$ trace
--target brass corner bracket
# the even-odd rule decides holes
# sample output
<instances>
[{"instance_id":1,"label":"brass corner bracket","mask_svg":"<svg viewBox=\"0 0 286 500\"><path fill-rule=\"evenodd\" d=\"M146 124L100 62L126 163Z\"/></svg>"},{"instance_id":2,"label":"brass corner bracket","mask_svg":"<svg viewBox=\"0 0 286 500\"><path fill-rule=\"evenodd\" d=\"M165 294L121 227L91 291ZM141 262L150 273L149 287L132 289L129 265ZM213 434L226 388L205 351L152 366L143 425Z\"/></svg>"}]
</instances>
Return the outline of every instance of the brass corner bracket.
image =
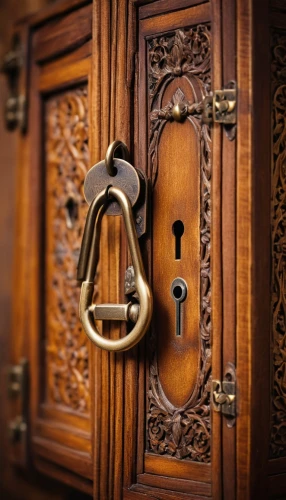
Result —
<instances>
[{"instance_id":1,"label":"brass corner bracket","mask_svg":"<svg viewBox=\"0 0 286 500\"><path fill-rule=\"evenodd\" d=\"M27 123L26 100L25 95L21 95L19 88L20 73L24 64L24 53L22 44L19 36L16 32L12 39L11 48L5 55L2 63L1 72L6 75L9 89L9 96L5 105L5 116L6 128L11 131L15 130L18 127L23 134L26 130Z\"/></svg>"},{"instance_id":2,"label":"brass corner bracket","mask_svg":"<svg viewBox=\"0 0 286 500\"><path fill-rule=\"evenodd\" d=\"M29 383L28 376L29 364L27 359L22 359L19 364L13 365L8 368L8 373L7 388L10 399L16 400L19 411L8 423L9 440L11 445L10 453L11 461L17 466L25 468L28 462L28 389Z\"/></svg>"},{"instance_id":3,"label":"brass corner bracket","mask_svg":"<svg viewBox=\"0 0 286 500\"><path fill-rule=\"evenodd\" d=\"M227 363L224 374L224 379L221 381L216 379L212 380L212 397L213 409L217 412L221 412L227 419L227 426L232 428L235 424L237 412L236 409L237 398L236 400L236 373L235 366L231 363Z\"/></svg>"},{"instance_id":4,"label":"brass corner bracket","mask_svg":"<svg viewBox=\"0 0 286 500\"><path fill-rule=\"evenodd\" d=\"M215 123L219 123L223 125L227 136L229 140L233 140L236 135L236 128L237 118L236 114L237 104L237 96L236 83L232 81L222 90L215 90L212 95L206 96L203 102L203 112L202 119L204 123L208 124Z\"/></svg>"}]
</instances>

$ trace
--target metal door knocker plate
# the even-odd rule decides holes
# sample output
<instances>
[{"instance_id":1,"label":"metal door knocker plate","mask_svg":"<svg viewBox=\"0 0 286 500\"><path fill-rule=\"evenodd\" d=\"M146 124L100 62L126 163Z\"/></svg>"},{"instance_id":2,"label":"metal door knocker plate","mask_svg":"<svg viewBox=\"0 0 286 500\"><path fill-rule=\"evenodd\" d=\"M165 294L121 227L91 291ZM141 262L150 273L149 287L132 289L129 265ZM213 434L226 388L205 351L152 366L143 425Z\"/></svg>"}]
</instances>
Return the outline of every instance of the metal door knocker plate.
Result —
<instances>
[{"instance_id":1,"label":"metal door knocker plate","mask_svg":"<svg viewBox=\"0 0 286 500\"><path fill-rule=\"evenodd\" d=\"M113 162L116 171L115 175L111 177L107 172L105 160L103 160L92 167L87 174L84 183L84 193L86 201L89 205L96 196L104 189L108 186L113 186L121 189L129 197L132 208L138 200L140 189L140 181L139 176L135 168L126 161L121 159L114 158ZM109 203L105 213L108 215L121 215L122 212L119 204L114 200Z\"/></svg>"},{"instance_id":2,"label":"metal door knocker plate","mask_svg":"<svg viewBox=\"0 0 286 500\"><path fill-rule=\"evenodd\" d=\"M87 175L84 187L86 199L90 202L82 243L78 267L78 280L82 282L79 309L80 320L87 335L95 344L103 349L111 351L123 351L131 348L144 336L150 324L153 304L151 291L147 282L139 247L138 239L141 229L146 227L142 216L139 222L138 213L143 215L146 211L146 201L147 195L146 178L142 172L135 169L126 160L114 158L112 167L107 161L102 161L95 165ZM104 213L108 215L118 215L122 213L133 267L132 276L132 289L128 289L128 304L93 304L94 282L99 256L99 247L101 219ZM108 320L131 321L135 324L130 333L125 337L115 340L104 338L97 329L96 320ZM137 227L133 217L132 207L134 208ZM122 150L126 153L127 148L124 144ZM112 144L108 151L114 151ZM120 141L116 141L117 147Z\"/></svg>"},{"instance_id":3,"label":"metal door knocker plate","mask_svg":"<svg viewBox=\"0 0 286 500\"><path fill-rule=\"evenodd\" d=\"M142 236L146 231L147 213L148 185L146 175L140 170L135 168L125 159L117 158L113 158L113 165L111 169L111 164L110 154L107 154L105 159L93 166L87 173L84 184L84 195L86 200L89 205L100 192L108 186L119 187L128 197L133 209L136 230L138 237ZM121 215L122 213L120 206L115 200L110 200L104 212L108 215ZM126 145L120 141L115 141L108 148L109 153L116 149L124 151L124 158L129 158L129 154ZM112 145L116 143L117 149ZM108 174L111 170L112 175Z\"/></svg>"}]
</instances>

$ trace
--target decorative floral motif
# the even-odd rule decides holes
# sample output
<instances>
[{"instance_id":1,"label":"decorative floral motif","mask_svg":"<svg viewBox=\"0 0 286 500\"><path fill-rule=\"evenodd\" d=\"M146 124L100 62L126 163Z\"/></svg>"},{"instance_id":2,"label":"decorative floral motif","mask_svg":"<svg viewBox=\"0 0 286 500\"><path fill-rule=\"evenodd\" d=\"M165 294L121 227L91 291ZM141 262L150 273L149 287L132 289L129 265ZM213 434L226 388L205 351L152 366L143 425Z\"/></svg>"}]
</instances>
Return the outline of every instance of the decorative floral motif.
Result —
<instances>
[{"instance_id":1,"label":"decorative floral motif","mask_svg":"<svg viewBox=\"0 0 286 500\"><path fill-rule=\"evenodd\" d=\"M202 123L201 117L203 97L208 94L210 86L210 33L208 27L200 25L188 30L177 30L175 34L167 35L149 41L149 82L150 116L149 152L151 176L153 185L156 181L158 165L158 146L163 128L167 122L173 119L172 109L179 103L183 118L190 120L196 131L200 146L201 168L201 221L200 225L201 245L201 282L200 286L201 300L200 337L200 361L196 384L192 394L184 406L180 408L173 406L164 393L158 374L155 333L150 336L150 367L148 397L147 430L147 448L158 454L168 454L178 458L201 462L210 462L210 391L211 357L210 341L211 329L211 285L210 262L210 235L211 213L210 197L211 189L211 140L208 126ZM192 85L192 105L186 98L179 85L170 102L162 108L163 95L169 83L182 74L197 85Z\"/></svg>"},{"instance_id":2,"label":"decorative floral motif","mask_svg":"<svg viewBox=\"0 0 286 500\"><path fill-rule=\"evenodd\" d=\"M272 109L273 129L272 195L271 210L272 236L272 315L273 369L272 416L271 443L270 453L272 457L286 456L286 324L286 235L285 231L286 225L286 84L286 36L279 32L272 32L272 87L273 105Z\"/></svg>"},{"instance_id":3,"label":"decorative floral motif","mask_svg":"<svg viewBox=\"0 0 286 500\"><path fill-rule=\"evenodd\" d=\"M163 109L154 109L150 114L150 140L149 153L152 167L151 172L151 179L153 187L157 179L158 161L158 145L160 137L164 127L167 122L173 120L173 110L177 104L179 105L181 110L181 115L183 119L191 115L197 118L202 114L203 108L202 102L191 104L188 102L182 90L178 87L171 100Z\"/></svg>"},{"instance_id":4,"label":"decorative floral motif","mask_svg":"<svg viewBox=\"0 0 286 500\"><path fill-rule=\"evenodd\" d=\"M151 450L158 454L163 454L167 453L180 459L188 458L194 461L205 462L210 462L210 405L209 407L210 389L211 356L210 349L206 349L203 355L201 370L195 389L191 397L183 407L177 408L170 403L166 397L160 383L157 366L157 361L155 356L150 368L150 387L148 392L149 410L147 415L148 429L148 441Z\"/></svg>"},{"instance_id":5,"label":"decorative floral motif","mask_svg":"<svg viewBox=\"0 0 286 500\"><path fill-rule=\"evenodd\" d=\"M210 72L210 31L206 25L198 25L197 27L186 30L177 30L173 36L165 35L154 39L149 42L149 96L152 101L155 95L159 92L160 86L168 80L173 79L184 74L198 75L201 81L209 86L210 82L209 74Z\"/></svg>"},{"instance_id":6,"label":"decorative floral motif","mask_svg":"<svg viewBox=\"0 0 286 500\"><path fill-rule=\"evenodd\" d=\"M176 104L182 104L182 115L185 117L191 115L196 116L199 120L193 121L193 125L197 126L197 121L200 123L200 116L203 109L202 102L203 98L207 95L210 89L210 33L208 27L204 25L198 25L197 27L185 31L177 30L174 35L166 36L154 39L149 42L149 82L150 116L151 123L149 145L149 154L151 162L151 178L153 186L157 179L158 158L158 145L161 134L165 125L168 121L173 119L172 110ZM191 105L187 100L179 86L172 99L166 106L162 108L162 100L164 92L169 83L177 77L183 75L191 81L194 77L200 91L198 96L194 91L195 102Z\"/></svg>"},{"instance_id":7,"label":"decorative floral motif","mask_svg":"<svg viewBox=\"0 0 286 500\"><path fill-rule=\"evenodd\" d=\"M87 208L83 195L83 184L89 161L88 138L88 119L87 86L64 92L47 99L45 108L46 126L45 140L47 213L46 218L46 275L45 279L46 297L46 314L48 399L54 403L64 405L79 412L88 412L89 405L88 343L78 318L79 289L76 279L76 271Z\"/></svg>"}]
</instances>

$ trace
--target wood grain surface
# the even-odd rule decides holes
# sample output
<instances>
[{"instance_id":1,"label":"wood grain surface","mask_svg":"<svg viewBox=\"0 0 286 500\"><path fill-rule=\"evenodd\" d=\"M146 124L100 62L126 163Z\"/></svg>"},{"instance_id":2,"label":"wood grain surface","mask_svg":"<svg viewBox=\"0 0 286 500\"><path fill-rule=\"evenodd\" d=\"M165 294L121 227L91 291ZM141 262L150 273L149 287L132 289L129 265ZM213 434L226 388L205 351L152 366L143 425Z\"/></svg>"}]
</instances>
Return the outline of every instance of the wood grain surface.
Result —
<instances>
[{"instance_id":1,"label":"wood grain surface","mask_svg":"<svg viewBox=\"0 0 286 500\"><path fill-rule=\"evenodd\" d=\"M34 469L28 469L24 490L27 498L48 498L51 492L58 499L92 496L96 500L147 499L237 499L276 498L286 494L284 347L284 167L285 7L281 1L217 0L98 1L60 0L18 24L28 59L19 85L28 98L28 135L17 134L17 160L6 150L6 159L17 164L18 178L15 255L15 280L3 297L5 305L13 287L18 292L13 308L12 362L26 356L30 362L30 452ZM91 345L82 331L77 317L78 287L74 277L86 211L81 185L88 168L104 157L109 143L116 139L124 140L130 150L132 163L147 173L150 191L149 231L140 241L144 263L154 294L153 324L145 339L131 351L119 354L103 352ZM120 217L103 217L101 237L101 253L96 284L96 300L105 304L125 301L123 286L125 269L131 262ZM202 120L203 98L235 79L238 87L236 137L230 141L222 124L205 125ZM211 378L221 379L227 362L236 364L238 381L236 426L230 429L224 416L211 410ZM181 332L176 336L176 306L171 294L171 283L179 276L187 282L187 298L181 305ZM101 334L114 339L126 334L129 326L113 322L102 322ZM20 413L19 403L12 400L6 413L12 417ZM183 222L184 233L176 237L175 221ZM18 446L12 446L8 456L16 462ZM10 467L9 478L16 478L16 471ZM176 106L180 109L181 119L176 121ZM47 483L44 474L58 483Z\"/></svg>"}]
</instances>

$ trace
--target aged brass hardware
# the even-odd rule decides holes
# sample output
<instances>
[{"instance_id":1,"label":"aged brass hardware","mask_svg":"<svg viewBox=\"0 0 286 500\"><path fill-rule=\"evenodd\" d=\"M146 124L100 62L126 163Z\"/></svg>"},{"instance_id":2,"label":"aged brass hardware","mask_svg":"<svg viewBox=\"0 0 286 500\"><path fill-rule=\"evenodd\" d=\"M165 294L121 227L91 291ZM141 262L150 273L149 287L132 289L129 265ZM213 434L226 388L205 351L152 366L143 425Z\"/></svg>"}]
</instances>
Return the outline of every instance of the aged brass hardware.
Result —
<instances>
[{"instance_id":1,"label":"aged brass hardware","mask_svg":"<svg viewBox=\"0 0 286 500\"><path fill-rule=\"evenodd\" d=\"M135 168L124 159L114 158L113 165L116 170L116 175L112 177L108 174L104 159L92 167L87 173L84 184L84 193L87 203L90 204L99 193L108 186L113 186L122 189L128 197L133 208L136 230L138 237L142 236L146 231L147 225L147 213L148 185L146 175L140 170ZM120 215L122 212L119 204L115 200L108 203L105 214L109 215Z\"/></svg>"},{"instance_id":2,"label":"aged brass hardware","mask_svg":"<svg viewBox=\"0 0 286 500\"><path fill-rule=\"evenodd\" d=\"M174 105L172 109L172 116L175 121L179 122L183 121L187 114L186 111L186 105L183 103L178 103Z\"/></svg>"},{"instance_id":3,"label":"aged brass hardware","mask_svg":"<svg viewBox=\"0 0 286 500\"><path fill-rule=\"evenodd\" d=\"M135 275L133 266L129 266L126 270L125 275L124 287L125 295L128 295L135 292L136 291L135 282Z\"/></svg>"},{"instance_id":4,"label":"aged brass hardware","mask_svg":"<svg viewBox=\"0 0 286 500\"><path fill-rule=\"evenodd\" d=\"M171 285L171 295L176 305L176 336L181 336L182 332L182 316L181 305L185 300L187 296L187 285L185 281L181 278L177 277L179 278L174 279Z\"/></svg>"},{"instance_id":5,"label":"aged brass hardware","mask_svg":"<svg viewBox=\"0 0 286 500\"><path fill-rule=\"evenodd\" d=\"M222 123L226 125L234 125L236 122L236 89L227 89L221 90L214 91L213 96L209 96L205 97L204 102L203 121L206 123L211 123L213 122Z\"/></svg>"},{"instance_id":6,"label":"aged brass hardware","mask_svg":"<svg viewBox=\"0 0 286 500\"><path fill-rule=\"evenodd\" d=\"M132 207L135 205L138 199L140 191L140 181L138 173L132 165L123 159L114 159L113 164L117 172L115 176L111 177L108 173L105 164L105 160L101 161L92 167L87 173L84 184L84 192L87 203L91 203L94 198L103 190L108 186L118 187L125 192L129 199ZM109 203L106 209L106 215L121 215L121 210L120 205L114 200Z\"/></svg>"},{"instance_id":7,"label":"aged brass hardware","mask_svg":"<svg viewBox=\"0 0 286 500\"><path fill-rule=\"evenodd\" d=\"M128 304L103 304L97 305L93 304L89 309L93 314L95 320L108 320L127 321L131 320L132 322L136 323L140 310L140 306L136 303L129 302Z\"/></svg>"},{"instance_id":8,"label":"aged brass hardware","mask_svg":"<svg viewBox=\"0 0 286 500\"><path fill-rule=\"evenodd\" d=\"M232 363L228 363L225 370L224 377L223 381L216 380L212 380L212 396L213 406L214 410L221 413L228 418L227 424L230 428L235 424L236 410L236 374L234 365Z\"/></svg>"},{"instance_id":9,"label":"aged brass hardware","mask_svg":"<svg viewBox=\"0 0 286 500\"><path fill-rule=\"evenodd\" d=\"M13 447L11 450L11 459L15 465L25 467L27 464L27 436L28 426L27 422L28 408L28 361L24 358L19 364L9 367L8 372L8 393L10 397L19 401L19 406L21 413L11 420L8 424L9 439Z\"/></svg>"},{"instance_id":10,"label":"aged brass hardware","mask_svg":"<svg viewBox=\"0 0 286 500\"><path fill-rule=\"evenodd\" d=\"M226 88L222 90L215 90L212 95L205 97L203 103L203 110L202 119L204 123L209 124L214 122L223 124L226 132L227 137L231 140L233 140L235 136L236 115L237 101L237 94L235 82L230 82Z\"/></svg>"},{"instance_id":11,"label":"aged brass hardware","mask_svg":"<svg viewBox=\"0 0 286 500\"><path fill-rule=\"evenodd\" d=\"M150 324L152 312L152 294L146 279L133 217L131 204L127 195L117 187L111 186L101 191L91 203L88 214L83 239L78 269L78 279L83 281L81 289L79 312L80 318L87 336L100 348L110 351L122 351L132 348L145 334ZM126 231L129 249L134 270L134 282L139 304L134 303L124 304L104 304L99 306L92 304L94 289L94 282L99 255L100 222L102 214L107 207L108 200L113 198L118 202L121 208ZM93 319L93 314L95 319L126 319L136 320L135 326L126 337L115 340L108 339L101 336Z\"/></svg>"},{"instance_id":12,"label":"aged brass hardware","mask_svg":"<svg viewBox=\"0 0 286 500\"><path fill-rule=\"evenodd\" d=\"M121 141L117 140L110 144L107 150L105 160L105 166L108 174L112 177L116 175L117 173L116 165L114 165L114 157L116 152L120 154L119 158L126 160L129 163L130 159L129 151L125 143Z\"/></svg>"},{"instance_id":13,"label":"aged brass hardware","mask_svg":"<svg viewBox=\"0 0 286 500\"><path fill-rule=\"evenodd\" d=\"M14 34L12 41L12 45L10 50L4 57L1 71L6 74L8 82L9 92L9 96L6 102L5 109L5 120L7 129L13 131L18 125L22 133L26 131L26 99L24 95L19 95L19 84L20 72L23 65L23 50L20 39L18 34Z\"/></svg>"},{"instance_id":14,"label":"aged brass hardware","mask_svg":"<svg viewBox=\"0 0 286 500\"><path fill-rule=\"evenodd\" d=\"M24 359L17 365L13 365L8 368L8 392L10 397L24 397L26 394L27 381L28 371L28 360Z\"/></svg>"},{"instance_id":15,"label":"aged brass hardware","mask_svg":"<svg viewBox=\"0 0 286 500\"><path fill-rule=\"evenodd\" d=\"M213 104L214 108L213 110L214 114L214 121L219 123L228 124L232 125L236 123L236 116L235 112L236 104L236 91L233 89L226 89L221 91L215 91L214 94Z\"/></svg>"},{"instance_id":16,"label":"aged brass hardware","mask_svg":"<svg viewBox=\"0 0 286 500\"><path fill-rule=\"evenodd\" d=\"M27 423L24 421L22 416L17 416L14 420L9 423L9 436L10 442L15 443L25 440L27 431Z\"/></svg>"}]
</instances>

